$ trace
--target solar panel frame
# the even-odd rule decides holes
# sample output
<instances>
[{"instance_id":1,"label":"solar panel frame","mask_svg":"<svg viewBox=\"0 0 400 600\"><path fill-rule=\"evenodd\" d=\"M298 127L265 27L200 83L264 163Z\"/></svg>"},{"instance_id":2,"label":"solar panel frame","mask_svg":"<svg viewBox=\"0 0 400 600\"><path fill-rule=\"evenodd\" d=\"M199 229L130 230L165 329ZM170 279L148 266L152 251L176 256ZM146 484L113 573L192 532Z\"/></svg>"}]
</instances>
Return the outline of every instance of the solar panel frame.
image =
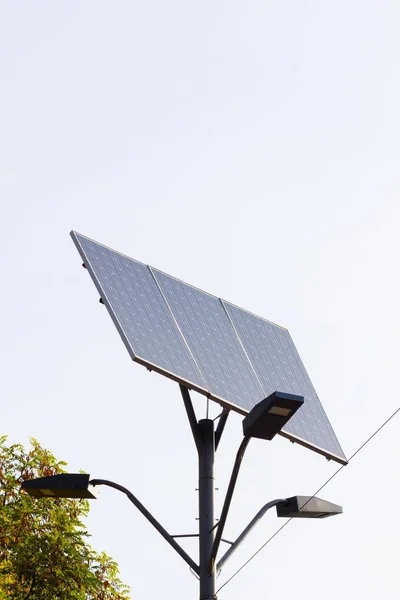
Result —
<instances>
[{"instance_id":1,"label":"solar panel frame","mask_svg":"<svg viewBox=\"0 0 400 600\"><path fill-rule=\"evenodd\" d=\"M207 374L202 372L191 347L183 332L166 296L165 291L157 278L158 273L204 295L212 298L220 303L241 348L262 390L268 395L249 356L244 343L226 307L231 306L271 325L287 332L291 340L290 334L287 329L218 297L186 283L159 270L144 264L72 230L70 234L103 302L106 307L119 334L133 361L144 366L149 370L153 370L217 402L222 406L246 416L250 412L239 405L212 391L211 387L207 381ZM203 385L190 380L135 353L129 338L116 313L81 243L80 238L148 269L163 300L166 308L174 324L176 331L182 339L200 375ZM280 435L309 449L341 464L348 464L344 454L338 455L289 431L281 430ZM316 397L327 420L339 447L341 449L332 427L323 407L316 394ZM292 340L294 349L298 355L297 350ZM308 378L308 374L303 365L304 371ZM263 398L255 400L255 404ZM288 392L282 389L277 391Z\"/></svg>"}]
</instances>

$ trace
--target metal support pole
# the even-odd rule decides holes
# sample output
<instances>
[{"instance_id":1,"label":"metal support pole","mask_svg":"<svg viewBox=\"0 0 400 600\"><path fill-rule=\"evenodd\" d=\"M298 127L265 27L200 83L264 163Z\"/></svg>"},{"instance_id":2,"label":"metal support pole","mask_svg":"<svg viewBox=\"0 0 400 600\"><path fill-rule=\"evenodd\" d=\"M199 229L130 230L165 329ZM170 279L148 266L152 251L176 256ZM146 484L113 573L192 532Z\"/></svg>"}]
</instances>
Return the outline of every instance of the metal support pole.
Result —
<instances>
[{"instance_id":1,"label":"metal support pole","mask_svg":"<svg viewBox=\"0 0 400 600\"><path fill-rule=\"evenodd\" d=\"M215 589L215 564L210 565L210 560L214 537L214 455L215 451L214 424L212 420L208 419L202 419L198 424L200 436L202 440L202 451L199 455L199 554L200 600L216 600Z\"/></svg>"}]
</instances>

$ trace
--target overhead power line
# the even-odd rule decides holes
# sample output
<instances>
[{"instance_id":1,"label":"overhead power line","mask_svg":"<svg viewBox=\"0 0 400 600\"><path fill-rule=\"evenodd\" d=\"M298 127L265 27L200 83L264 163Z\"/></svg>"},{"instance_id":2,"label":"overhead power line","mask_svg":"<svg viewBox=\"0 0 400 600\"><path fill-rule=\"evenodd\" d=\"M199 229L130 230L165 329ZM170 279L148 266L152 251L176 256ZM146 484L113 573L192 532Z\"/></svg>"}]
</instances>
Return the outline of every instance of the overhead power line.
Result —
<instances>
[{"instance_id":1,"label":"overhead power line","mask_svg":"<svg viewBox=\"0 0 400 600\"><path fill-rule=\"evenodd\" d=\"M233 580L235 576L239 574L271 541L289 524L294 517L290 517L281 527L277 529L274 533L251 557L217 590L217 594L221 590ZM349 464L367 445L400 411L400 407L395 410L389 418L383 422L379 428L375 430L373 434L368 437L367 439L350 457L347 464ZM315 492L310 499L314 497L331 482L346 465L341 465Z\"/></svg>"}]
</instances>

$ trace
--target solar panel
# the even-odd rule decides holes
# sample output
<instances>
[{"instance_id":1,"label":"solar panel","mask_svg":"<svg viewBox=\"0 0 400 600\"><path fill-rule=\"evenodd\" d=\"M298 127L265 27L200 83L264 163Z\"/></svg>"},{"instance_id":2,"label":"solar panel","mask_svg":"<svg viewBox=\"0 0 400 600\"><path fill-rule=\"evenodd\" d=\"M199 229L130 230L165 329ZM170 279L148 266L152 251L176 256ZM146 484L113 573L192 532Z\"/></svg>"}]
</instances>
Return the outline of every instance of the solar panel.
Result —
<instances>
[{"instance_id":1,"label":"solar panel","mask_svg":"<svg viewBox=\"0 0 400 600\"><path fill-rule=\"evenodd\" d=\"M160 371L183 383L189 383L195 389L205 392L206 384L176 324L148 267L138 262L80 235L71 233L74 241L103 301L107 308L133 360Z\"/></svg>"},{"instance_id":2,"label":"solar panel","mask_svg":"<svg viewBox=\"0 0 400 600\"><path fill-rule=\"evenodd\" d=\"M266 396L245 353L238 337L228 317L220 299L204 292L155 269L152 269L168 304L195 359L207 382L208 388L213 397L221 399L248 411Z\"/></svg>"},{"instance_id":3,"label":"solar panel","mask_svg":"<svg viewBox=\"0 0 400 600\"><path fill-rule=\"evenodd\" d=\"M276 390L283 390L288 393L304 396L304 406L288 421L282 432L289 437L295 436L299 442L305 442L321 449L328 447L331 452L342 459L345 457L340 445L288 331L281 327L227 302L222 301L247 354L267 397Z\"/></svg>"},{"instance_id":4,"label":"solar panel","mask_svg":"<svg viewBox=\"0 0 400 600\"><path fill-rule=\"evenodd\" d=\"M70 233L105 305L109 312L133 360L159 372L215 400L224 406L245 415L260 401L275 391L279 391L304 396L304 405L287 424L280 434L340 463L346 463L346 459L302 362L287 330L153 268L136 261L75 232Z\"/></svg>"}]
</instances>

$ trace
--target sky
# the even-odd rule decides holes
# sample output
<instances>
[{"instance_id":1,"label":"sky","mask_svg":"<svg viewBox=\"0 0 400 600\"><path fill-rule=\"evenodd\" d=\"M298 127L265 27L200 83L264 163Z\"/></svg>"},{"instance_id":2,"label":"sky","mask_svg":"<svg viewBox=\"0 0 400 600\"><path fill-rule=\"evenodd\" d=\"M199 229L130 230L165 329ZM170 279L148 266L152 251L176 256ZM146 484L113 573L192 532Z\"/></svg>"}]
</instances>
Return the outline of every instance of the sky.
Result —
<instances>
[{"instance_id":1,"label":"sky","mask_svg":"<svg viewBox=\"0 0 400 600\"><path fill-rule=\"evenodd\" d=\"M177 384L132 363L68 235L72 229L288 328L345 452L349 458L398 407L399 316L400 83L398 74L400 5L396 0L203 2L197 5L187 2L21 1L12 3L0 0L0 197L2 213L2 434L25 445L32 435L70 466L129 487L171 534L197 532L197 458ZM396 416L319 494L343 507L343 516L318 521L294 520L219 592L219 599L290 597L332 600L340 597L399 598L398 563L400 532L397 514L400 419ZM132 598L197 597L197 582L184 563L121 493L103 488L98 500L92 502L88 524L95 550L106 550L119 564L123 581L132 586ZM225 533L228 539L235 538L264 503L276 497L313 494L340 466L278 436L272 442L252 441L245 456ZM241 416L232 414L216 456L216 512L218 516L241 435ZM283 524L270 511L226 565L217 580L218 589ZM205 399L193 393L197 415L205 418ZM188 539L183 545L196 558L196 542Z\"/></svg>"}]
</instances>

